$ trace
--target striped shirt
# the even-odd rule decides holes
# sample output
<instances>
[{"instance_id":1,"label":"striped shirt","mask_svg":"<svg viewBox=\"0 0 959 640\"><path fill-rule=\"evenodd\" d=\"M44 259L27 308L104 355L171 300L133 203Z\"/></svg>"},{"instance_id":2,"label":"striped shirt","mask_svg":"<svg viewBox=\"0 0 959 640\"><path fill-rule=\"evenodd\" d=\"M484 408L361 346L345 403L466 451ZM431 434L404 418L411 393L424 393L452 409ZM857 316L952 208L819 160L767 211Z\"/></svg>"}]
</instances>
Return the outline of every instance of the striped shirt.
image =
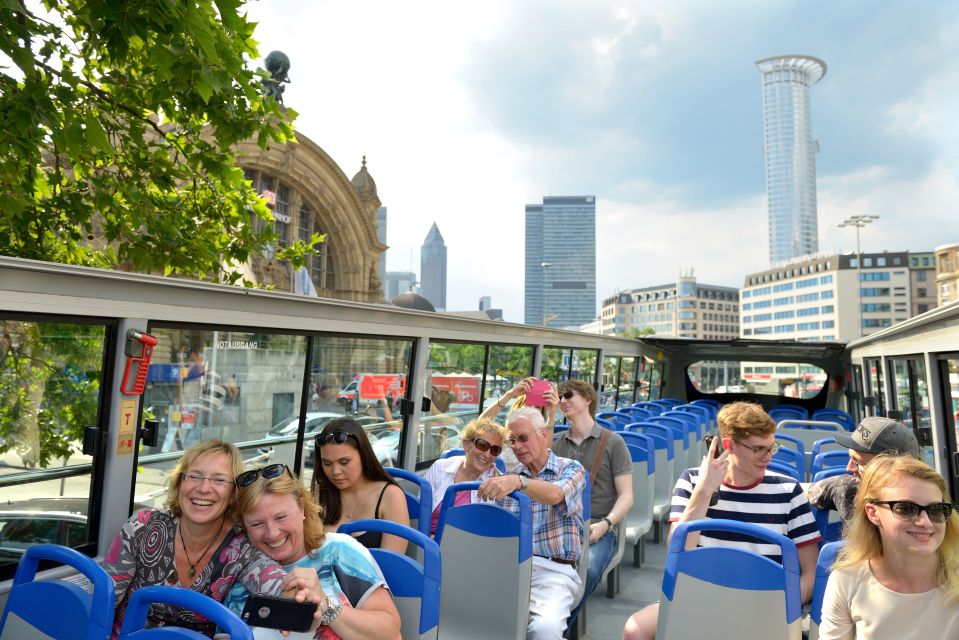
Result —
<instances>
[{"instance_id":1,"label":"striped shirt","mask_svg":"<svg viewBox=\"0 0 959 640\"><path fill-rule=\"evenodd\" d=\"M755 524L790 538L798 547L819 542L820 535L809 505L808 500L799 483L787 476L768 471L762 480L750 486L737 487L724 482L720 488L718 504L708 508L706 517L735 520ZM752 537L736 533L702 531L699 540L699 546L725 546L749 550L781 563L781 551L778 545L764 543ZM684 471L675 486L672 498L670 522L676 522L687 506L694 488L698 482L699 468L692 468Z\"/></svg>"},{"instance_id":2,"label":"striped shirt","mask_svg":"<svg viewBox=\"0 0 959 640\"><path fill-rule=\"evenodd\" d=\"M545 465L535 476L521 463L509 471L533 479L551 483L561 488L565 498L554 506L531 499L532 511L532 554L546 558L557 558L576 561L581 557L581 537L583 530L583 513L582 496L585 478L585 470L579 462L558 456L549 450ZM518 514L518 502L511 498L503 498L497 503Z\"/></svg>"}]
</instances>

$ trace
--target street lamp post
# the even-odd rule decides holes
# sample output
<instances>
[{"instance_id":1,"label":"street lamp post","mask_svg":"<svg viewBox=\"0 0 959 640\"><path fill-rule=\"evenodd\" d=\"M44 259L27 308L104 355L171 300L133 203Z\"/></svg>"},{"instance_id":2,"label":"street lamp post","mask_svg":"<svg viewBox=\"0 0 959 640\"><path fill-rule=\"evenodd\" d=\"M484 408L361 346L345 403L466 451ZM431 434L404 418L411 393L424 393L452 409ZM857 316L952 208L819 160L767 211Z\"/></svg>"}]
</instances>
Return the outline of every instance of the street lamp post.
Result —
<instances>
[{"instance_id":1,"label":"street lamp post","mask_svg":"<svg viewBox=\"0 0 959 640\"><path fill-rule=\"evenodd\" d=\"M553 265L549 262L542 262L541 267L543 270L543 290L544 294L543 296L544 300L543 307L543 327L548 326L549 319L548 300L548 274L549 268Z\"/></svg>"},{"instance_id":2,"label":"street lamp post","mask_svg":"<svg viewBox=\"0 0 959 640\"><path fill-rule=\"evenodd\" d=\"M852 227L856 227L857 283L858 290L857 297L857 303L859 307L859 336L864 335L862 300L862 281L861 277L862 259L860 244L860 229L875 220L879 219L879 215L856 215L847 217L843 222L838 224L838 228Z\"/></svg>"}]
</instances>

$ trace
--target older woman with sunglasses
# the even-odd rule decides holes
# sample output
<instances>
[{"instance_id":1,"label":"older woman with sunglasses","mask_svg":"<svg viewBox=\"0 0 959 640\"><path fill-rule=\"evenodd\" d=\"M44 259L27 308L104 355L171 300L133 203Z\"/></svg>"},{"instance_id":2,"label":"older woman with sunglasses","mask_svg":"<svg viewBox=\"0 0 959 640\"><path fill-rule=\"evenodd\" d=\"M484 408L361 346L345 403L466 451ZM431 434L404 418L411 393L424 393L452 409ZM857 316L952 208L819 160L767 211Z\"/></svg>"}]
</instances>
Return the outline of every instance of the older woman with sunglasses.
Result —
<instances>
[{"instance_id":1,"label":"older woman with sunglasses","mask_svg":"<svg viewBox=\"0 0 959 640\"><path fill-rule=\"evenodd\" d=\"M824 598L819 636L821 640L876 640L908 638L959 638L959 517L948 497L945 482L940 474L924 463L910 456L880 455L867 465L856 499L855 510L846 533L846 542L829 578Z\"/></svg>"},{"instance_id":2,"label":"older woman with sunglasses","mask_svg":"<svg viewBox=\"0 0 959 640\"><path fill-rule=\"evenodd\" d=\"M349 535L325 532L320 516L320 508L298 478L282 463L244 472L237 476L239 510L250 541L261 551L290 572L288 583L295 583L309 590L309 599L318 604L316 616L319 626L308 632L289 632L288 638L310 640L356 639L391 640L400 637L400 619L381 572L369 552ZM238 585L230 592L229 605L235 611L242 610L250 593ZM282 637L278 631L257 629L256 638L265 640Z\"/></svg>"},{"instance_id":3,"label":"older woman with sunglasses","mask_svg":"<svg viewBox=\"0 0 959 640\"><path fill-rule=\"evenodd\" d=\"M107 553L103 567L114 580L116 600L114 636L118 633L129 597L137 588L153 585L180 586L211 597L221 603L235 583L251 592L279 595L286 574L280 566L256 549L236 522L236 493L234 478L243 468L240 453L234 445L217 440L209 440L187 449L170 473L163 508L140 510L126 522ZM216 626L195 613L165 604L155 604L150 607L148 622L150 626L173 624L212 636Z\"/></svg>"},{"instance_id":4,"label":"older woman with sunglasses","mask_svg":"<svg viewBox=\"0 0 959 640\"><path fill-rule=\"evenodd\" d=\"M431 533L435 533L438 520L440 506L447 489L454 483L473 481L483 481L498 473L495 464L496 459L502 451L506 432L505 428L490 420L478 419L467 424L461 435L464 451L463 456L452 456L438 460L432 465L425 476L433 490ZM476 491L463 492L456 496L454 504L463 504L476 501Z\"/></svg>"},{"instance_id":5,"label":"older woman with sunglasses","mask_svg":"<svg viewBox=\"0 0 959 640\"><path fill-rule=\"evenodd\" d=\"M405 495L400 487L379 462L362 426L352 418L340 418L330 422L315 439L314 472L311 488L317 502L322 509L323 526L329 531L335 531L344 522L367 519L389 520L409 527L409 518ZM367 532L355 537L366 548L384 548L404 554L408 543L402 538L386 534Z\"/></svg>"}]
</instances>

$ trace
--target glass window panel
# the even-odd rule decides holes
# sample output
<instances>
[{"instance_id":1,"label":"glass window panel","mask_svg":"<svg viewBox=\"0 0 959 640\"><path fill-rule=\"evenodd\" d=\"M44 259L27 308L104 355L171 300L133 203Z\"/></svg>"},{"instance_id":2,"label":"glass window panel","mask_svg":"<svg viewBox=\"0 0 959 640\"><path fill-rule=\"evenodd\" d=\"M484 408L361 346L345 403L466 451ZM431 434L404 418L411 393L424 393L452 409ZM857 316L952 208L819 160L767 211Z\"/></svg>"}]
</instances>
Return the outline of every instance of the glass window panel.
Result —
<instances>
[{"instance_id":1,"label":"glass window panel","mask_svg":"<svg viewBox=\"0 0 959 640\"><path fill-rule=\"evenodd\" d=\"M433 460L446 450L461 447L460 435L464 426L478 415L480 410L480 389L484 371L483 367L487 346L479 344L432 342L430 346L430 355L426 379L426 386L431 403L430 412L422 414L420 424L421 432L418 439L417 462Z\"/></svg>"},{"instance_id":2,"label":"glass window panel","mask_svg":"<svg viewBox=\"0 0 959 640\"><path fill-rule=\"evenodd\" d=\"M629 406L635 401L636 361L636 357L623 357L620 369L620 376L618 385L617 408Z\"/></svg>"},{"instance_id":3,"label":"glass window panel","mask_svg":"<svg viewBox=\"0 0 959 640\"><path fill-rule=\"evenodd\" d=\"M315 336L311 366L303 450L303 467L315 471L315 436L331 421L344 415L352 417L362 425L380 462L385 466L396 466L402 446L403 421L399 411L399 400L409 397L407 382L411 364L413 345L412 340L330 336ZM287 441L282 452L278 446L272 459L292 465L299 419L275 425L273 436Z\"/></svg>"},{"instance_id":4,"label":"glass window panel","mask_svg":"<svg viewBox=\"0 0 959 640\"><path fill-rule=\"evenodd\" d=\"M616 398L618 387L617 383L618 381L621 358L608 356L603 358L603 364L601 389L599 393L599 405L596 413L616 410Z\"/></svg>"},{"instance_id":5,"label":"glass window panel","mask_svg":"<svg viewBox=\"0 0 959 640\"><path fill-rule=\"evenodd\" d=\"M881 360L877 359L866 359L865 364L867 370L866 375L866 382L867 394L875 399L870 415L885 415L885 401Z\"/></svg>"},{"instance_id":6,"label":"glass window panel","mask_svg":"<svg viewBox=\"0 0 959 640\"><path fill-rule=\"evenodd\" d=\"M521 380L531 375L533 355L533 346L515 346L491 345L489 349L488 364L486 373L483 408L489 406ZM504 409L496 418L501 424L505 424L506 410Z\"/></svg>"},{"instance_id":7,"label":"glass window panel","mask_svg":"<svg viewBox=\"0 0 959 640\"><path fill-rule=\"evenodd\" d=\"M556 348L546 347L542 350L541 373L541 378L549 380L558 383L565 381L568 377L568 373L572 356L572 350Z\"/></svg>"},{"instance_id":8,"label":"glass window panel","mask_svg":"<svg viewBox=\"0 0 959 640\"><path fill-rule=\"evenodd\" d=\"M164 494L165 474L177 461L169 455L208 439L217 438L239 445L274 438L292 422L298 422L308 339L304 336L260 332L169 327L153 327L151 332L159 341L150 366L143 402L159 421L158 446L143 448L136 480L136 501L151 505ZM248 463L269 460L273 449L264 443L244 448L244 458ZM293 450L276 451L275 460L293 465Z\"/></svg>"},{"instance_id":9,"label":"glass window panel","mask_svg":"<svg viewBox=\"0 0 959 640\"><path fill-rule=\"evenodd\" d=\"M894 409L902 412L901 420L910 427L914 426L912 415L912 404L909 383L909 376L907 360L903 358L890 359L892 370L894 395Z\"/></svg>"},{"instance_id":10,"label":"glass window panel","mask_svg":"<svg viewBox=\"0 0 959 640\"><path fill-rule=\"evenodd\" d=\"M92 534L86 527L91 495L92 458L81 453L84 427L100 425L99 407L107 329L105 325L10 320L0 320L0 462L0 502L0 566L16 564L26 547L46 541L76 547L90 542ZM56 479L37 477L37 472L63 472L69 473Z\"/></svg>"},{"instance_id":11,"label":"glass window panel","mask_svg":"<svg viewBox=\"0 0 959 640\"><path fill-rule=\"evenodd\" d=\"M596 371L598 356L598 351L592 350L573 350L572 355L572 362L570 374L570 378L584 381L595 386Z\"/></svg>"}]
</instances>

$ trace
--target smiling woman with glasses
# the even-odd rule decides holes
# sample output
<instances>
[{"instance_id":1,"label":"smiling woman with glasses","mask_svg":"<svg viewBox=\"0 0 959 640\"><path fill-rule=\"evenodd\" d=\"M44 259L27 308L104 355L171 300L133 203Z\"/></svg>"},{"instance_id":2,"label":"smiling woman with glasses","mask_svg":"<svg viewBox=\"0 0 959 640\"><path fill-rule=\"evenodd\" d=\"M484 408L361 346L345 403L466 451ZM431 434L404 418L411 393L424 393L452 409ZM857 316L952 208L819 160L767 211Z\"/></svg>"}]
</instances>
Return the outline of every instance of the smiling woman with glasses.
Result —
<instances>
[{"instance_id":1,"label":"smiling woman with glasses","mask_svg":"<svg viewBox=\"0 0 959 640\"><path fill-rule=\"evenodd\" d=\"M382 519L409 526L409 519L405 495L400 487L385 470L377 458L364 429L358 422L350 418L339 418L332 421L315 437L314 472L311 489L316 500L322 509L324 525L327 531L336 531L341 523L365 519ZM356 536L357 541L368 548L378 547L405 554L407 546L406 540L387 534L366 532Z\"/></svg>"},{"instance_id":2,"label":"smiling woman with glasses","mask_svg":"<svg viewBox=\"0 0 959 640\"><path fill-rule=\"evenodd\" d=\"M432 486L432 512L431 533L435 533L441 503L448 487L455 483L471 481L481 481L498 474L494 461L502 453L506 429L492 420L478 419L467 424L462 433L464 455L438 459L430 468L424 477ZM458 505L476 501L476 491L468 492L458 493L454 504Z\"/></svg>"},{"instance_id":3,"label":"smiling woman with glasses","mask_svg":"<svg viewBox=\"0 0 959 640\"><path fill-rule=\"evenodd\" d=\"M910 638L959 638L959 517L948 497L945 482L940 474L924 463L910 456L893 456L883 454L872 460L866 468L856 498L855 511L845 533L847 541L831 573L824 598L820 631L820 640L846 639L871 640Z\"/></svg>"},{"instance_id":4,"label":"smiling woman with glasses","mask_svg":"<svg viewBox=\"0 0 959 640\"><path fill-rule=\"evenodd\" d=\"M187 449L169 474L166 497L162 507L138 511L124 524L106 556L103 567L114 580L116 600L114 633L118 632L130 594L141 587L155 585L172 585L188 588L222 602L226 594L223 584L240 584L249 592L279 595L285 573L279 565L255 548L237 523L235 478L251 485L260 475L247 482L248 474L243 473L241 454L233 444L210 439ZM168 624L184 627L212 636L216 626L197 614L164 604L152 604L148 616L149 626ZM272 474L268 467L253 473Z\"/></svg>"}]
</instances>

